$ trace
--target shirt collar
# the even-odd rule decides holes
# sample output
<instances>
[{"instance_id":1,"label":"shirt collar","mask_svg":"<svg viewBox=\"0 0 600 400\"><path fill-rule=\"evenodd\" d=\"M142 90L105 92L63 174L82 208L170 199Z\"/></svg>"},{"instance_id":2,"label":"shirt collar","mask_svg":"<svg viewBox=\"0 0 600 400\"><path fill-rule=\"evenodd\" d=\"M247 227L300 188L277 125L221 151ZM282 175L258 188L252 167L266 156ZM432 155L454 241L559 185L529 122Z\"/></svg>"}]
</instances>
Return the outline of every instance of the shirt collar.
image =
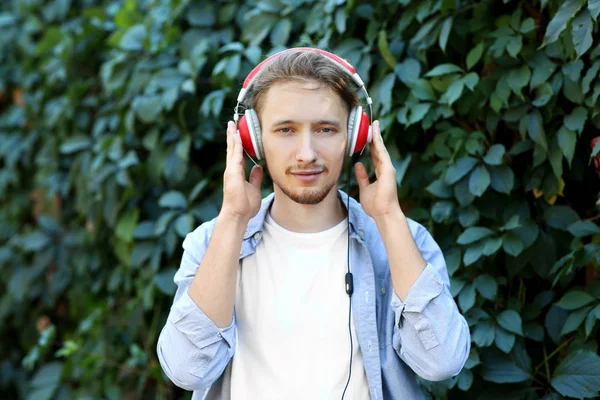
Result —
<instances>
[{"instance_id":1,"label":"shirt collar","mask_svg":"<svg viewBox=\"0 0 600 400\"><path fill-rule=\"evenodd\" d=\"M259 211L249 222L243 238L248 239L258 232L262 232L265 219L269 209L274 199L274 193L271 193L263 199ZM351 230L351 234L354 236L358 233L360 241L364 236L364 212L361 206L354 198L350 197L350 209L349 214ZM345 208L347 205L348 195L343 191L338 189L338 196Z\"/></svg>"}]
</instances>

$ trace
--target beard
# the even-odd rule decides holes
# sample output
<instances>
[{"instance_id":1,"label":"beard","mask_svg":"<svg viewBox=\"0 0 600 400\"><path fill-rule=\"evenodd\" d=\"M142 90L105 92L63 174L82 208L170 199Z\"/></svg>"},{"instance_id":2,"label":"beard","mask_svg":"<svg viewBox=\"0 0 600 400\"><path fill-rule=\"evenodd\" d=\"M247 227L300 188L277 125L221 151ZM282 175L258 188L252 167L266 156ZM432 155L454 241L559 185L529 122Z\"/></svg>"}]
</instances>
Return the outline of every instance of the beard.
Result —
<instances>
[{"instance_id":1,"label":"beard","mask_svg":"<svg viewBox=\"0 0 600 400\"><path fill-rule=\"evenodd\" d=\"M306 205L313 205L322 202L336 184L337 180L326 182L320 186L304 187L292 187L281 184L278 179L276 179L269 169L268 163L265 163L267 171L273 182L286 196L296 203ZM327 168L323 168L323 173L328 172ZM287 175L292 168L288 168L286 172Z\"/></svg>"}]
</instances>

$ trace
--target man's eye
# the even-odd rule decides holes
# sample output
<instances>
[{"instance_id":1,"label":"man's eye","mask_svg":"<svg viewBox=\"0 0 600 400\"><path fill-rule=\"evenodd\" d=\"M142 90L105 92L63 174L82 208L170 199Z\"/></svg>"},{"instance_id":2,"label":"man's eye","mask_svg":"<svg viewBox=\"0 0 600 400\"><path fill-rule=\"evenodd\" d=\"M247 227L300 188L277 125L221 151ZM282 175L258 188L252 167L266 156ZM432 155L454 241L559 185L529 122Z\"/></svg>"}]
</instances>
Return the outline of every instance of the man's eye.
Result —
<instances>
[{"instance_id":1,"label":"man's eye","mask_svg":"<svg viewBox=\"0 0 600 400\"><path fill-rule=\"evenodd\" d=\"M290 133L291 131L291 129L289 128L280 128L278 131L282 133Z\"/></svg>"},{"instance_id":2,"label":"man's eye","mask_svg":"<svg viewBox=\"0 0 600 400\"><path fill-rule=\"evenodd\" d=\"M320 130L324 133L334 133L335 131L334 129L325 127Z\"/></svg>"}]
</instances>

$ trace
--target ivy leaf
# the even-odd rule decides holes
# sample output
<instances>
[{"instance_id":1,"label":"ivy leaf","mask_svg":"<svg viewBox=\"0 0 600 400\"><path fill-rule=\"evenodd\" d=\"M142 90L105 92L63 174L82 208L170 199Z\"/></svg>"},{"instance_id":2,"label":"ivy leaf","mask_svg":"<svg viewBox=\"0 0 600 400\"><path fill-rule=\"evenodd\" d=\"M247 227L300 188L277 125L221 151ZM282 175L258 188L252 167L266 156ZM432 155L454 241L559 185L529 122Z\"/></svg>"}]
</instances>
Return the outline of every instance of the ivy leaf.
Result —
<instances>
[{"instance_id":1,"label":"ivy leaf","mask_svg":"<svg viewBox=\"0 0 600 400\"><path fill-rule=\"evenodd\" d=\"M572 36L573 42L578 58L588 51L591 47L593 42L592 33L594 27L591 15L587 9L583 9L573 21L572 28Z\"/></svg>"},{"instance_id":2,"label":"ivy leaf","mask_svg":"<svg viewBox=\"0 0 600 400\"><path fill-rule=\"evenodd\" d=\"M503 235L503 250L514 257L516 257L524 250L524 245L520 238L517 234L510 232Z\"/></svg>"},{"instance_id":3,"label":"ivy leaf","mask_svg":"<svg viewBox=\"0 0 600 400\"><path fill-rule=\"evenodd\" d=\"M573 131L577 131L580 136L584 128L585 123L588 117L587 110L583 107L579 106L574 109L570 114L565 116L564 121L565 126L569 129Z\"/></svg>"},{"instance_id":4,"label":"ivy leaf","mask_svg":"<svg viewBox=\"0 0 600 400\"><path fill-rule=\"evenodd\" d=\"M512 69L508 75L507 82L510 88L519 98L523 98L522 90L529 82L531 76L531 72L528 66L524 64L520 68L516 69Z\"/></svg>"},{"instance_id":5,"label":"ivy leaf","mask_svg":"<svg viewBox=\"0 0 600 400\"><path fill-rule=\"evenodd\" d=\"M489 168L491 181L491 187L496 191L502 193L509 194L512 190L514 186L514 173L508 165L505 164L500 166L492 166Z\"/></svg>"},{"instance_id":6,"label":"ivy leaf","mask_svg":"<svg viewBox=\"0 0 600 400\"><path fill-rule=\"evenodd\" d=\"M440 103L449 105L450 106L457 100L460 98L464 89L464 83L462 79L458 79L451 84L448 88L446 92L442 95L440 99Z\"/></svg>"},{"instance_id":7,"label":"ivy leaf","mask_svg":"<svg viewBox=\"0 0 600 400\"><path fill-rule=\"evenodd\" d=\"M541 107L547 104L553 96L553 92L552 87L549 83L546 82L541 85L537 87L535 92L536 96L532 103L535 107Z\"/></svg>"},{"instance_id":8,"label":"ivy leaf","mask_svg":"<svg viewBox=\"0 0 600 400\"><path fill-rule=\"evenodd\" d=\"M505 353L509 353L512 349L515 343L516 337L513 333L508 332L504 329L500 327L496 327L495 338L495 343L498 348Z\"/></svg>"},{"instance_id":9,"label":"ivy leaf","mask_svg":"<svg viewBox=\"0 0 600 400\"><path fill-rule=\"evenodd\" d=\"M488 228L484 227L471 227L466 230L458 237L457 242L459 244L466 245L477 241L492 235L495 233Z\"/></svg>"},{"instance_id":10,"label":"ivy leaf","mask_svg":"<svg viewBox=\"0 0 600 400\"><path fill-rule=\"evenodd\" d=\"M472 157L464 157L457 160L455 164L450 165L447 169L445 174L444 179L446 183L451 185L455 183L470 172L475 166L478 162L478 160Z\"/></svg>"},{"instance_id":11,"label":"ivy leaf","mask_svg":"<svg viewBox=\"0 0 600 400\"><path fill-rule=\"evenodd\" d=\"M475 279L474 284L477 290L485 299L493 301L496 298L498 285L495 279L491 275L487 274L482 274Z\"/></svg>"},{"instance_id":12,"label":"ivy leaf","mask_svg":"<svg viewBox=\"0 0 600 400\"><path fill-rule=\"evenodd\" d=\"M469 190L474 196L479 197L486 191L490 184L490 175L487 169L484 165L478 165L475 169L471 174L469 180Z\"/></svg>"},{"instance_id":13,"label":"ivy leaf","mask_svg":"<svg viewBox=\"0 0 600 400\"><path fill-rule=\"evenodd\" d=\"M561 33L565 30L569 22L584 4L586 0L566 0L561 5L557 12L548 24L542 45L539 47L543 47L556 41Z\"/></svg>"},{"instance_id":14,"label":"ivy leaf","mask_svg":"<svg viewBox=\"0 0 600 400\"><path fill-rule=\"evenodd\" d=\"M574 155L577 138L577 133L569 129L562 125L557 134L558 141L560 148L568 162L570 168Z\"/></svg>"},{"instance_id":15,"label":"ivy leaf","mask_svg":"<svg viewBox=\"0 0 600 400\"><path fill-rule=\"evenodd\" d=\"M159 290L166 295L171 296L175 294L177 288L173 280L174 276L177 271L175 268L167 268L154 276L153 282Z\"/></svg>"},{"instance_id":16,"label":"ivy leaf","mask_svg":"<svg viewBox=\"0 0 600 400\"><path fill-rule=\"evenodd\" d=\"M439 38L439 45L443 52L445 53L446 47L451 29L454 17L452 15L448 17L447 17L442 24L441 30Z\"/></svg>"},{"instance_id":17,"label":"ivy leaf","mask_svg":"<svg viewBox=\"0 0 600 400\"><path fill-rule=\"evenodd\" d=\"M176 191L171 191L162 195L159 200L159 205L166 208L185 209L187 206L187 200L184 195L180 192Z\"/></svg>"},{"instance_id":18,"label":"ivy leaf","mask_svg":"<svg viewBox=\"0 0 600 400\"><path fill-rule=\"evenodd\" d=\"M600 0L588 0L588 9L593 20L596 21L597 18L600 13Z\"/></svg>"},{"instance_id":19,"label":"ivy leaf","mask_svg":"<svg viewBox=\"0 0 600 400\"><path fill-rule=\"evenodd\" d=\"M486 164L491 165L497 166L502 164L505 151L504 145L500 144L495 144L490 147L483 159Z\"/></svg>"},{"instance_id":20,"label":"ivy leaf","mask_svg":"<svg viewBox=\"0 0 600 400\"><path fill-rule=\"evenodd\" d=\"M581 219L579 216L571 207L567 206L552 206L545 211L544 216L547 224L552 227L557 229L566 230L568 226Z\"/></svg>"},{"instance_id":21,"label":"ivy leaf","mask_svg":"<svg viewBox=\"0 0 600 400\"><path fill-rule=\"evenodd\" d=\"M567 230L576 237L580 238L581 237L588 236L600 233L600 229L596 224L591 221L578 221L568 226Z\"/></svg>"},{"instance_id":22,"label":"ivy leaf","mask_svg":"<svg viewBox=\"0 0 600 400\"><path fill-rule=\"evenodd\" d=\"M541 114L536 110L529 114L528 119L527 131L531 139L545 150L548 151L548 145L545 134L543 126Z\"/></svg>"},{"instance_id":23,"label":"ivy leaf","mask_svg":"<svg viewBox=\"0 0 600 400\"><path fill-rule=\"evenodd\" d=\"M147 32L146 27L142 24L138 24L129 28L124 34L121 39L119 43L120 48L124 50L135 51L143 50L144 46L143 43L147 36Z\"/></svg>"},{"instance_id":24,"label":"ivy leaf","mask_svg":"<svg viewBox=\"0 0 600 400\"><path fill-rule=\"evenodd\" d=\"M512 310L505 310L498 315L496 319L497 319L498 324L508 331L519 335L523 336L522 323L521 316L516 311Z\"/></svg>"},{"instance_id":25,"label":"ivy leaf","mask_svg":"<svg viewBox=\"0 0 600 400\"><path fill-rule=\"evenodd\" d=\"M433 77L445 75L455 73L460 73L465 72L460 67L454 64L450 64L448 63L446 64L442 64L435 67L424 76L427 77Z\"/></svg>"},{"instance_id":26,"label":"ivy leaf","mask_svg":"<svg viewBox=\"0 0 600 400\"><path fill-rule=\"evenodd\" d=\"M429 93L433 96L428 96L424 98L417 96L420 100L434 100L433 91L428 81L418 79L420 75L421 71L421 66L418 60L411 58L406 58L403 62L396 65L394 71L400 80L409 87L413 87L413 92L415 92L415 87L416 86L412 86L418 84L417 89L422 88L426 83L430 89L425 91ZM421 83L417 82L421 80Z\"/></svg>"},{"instance_id":27,"label":"ivy leaf","mask_svg":"<svg viewBox=\"0 0 600 400\"><path fill-rule=\"evenodd\" d=\"M52 398L59 386L64 364L57 362L52 362L45 365L36 373L31 382L30 385L27 398L29 400L48 400Z\"/></svg>"},{"instance_id":28,"label":"ivy leaf","mask_svg":"<svg viewBox=\"0 0 600 400\"><path fill-rule=\"evenodd\" d=\"M389 66L390 68L394 69L397 63L397 62L390 50L387 38L387 32L383 29L379 31L378 40L378 48L383 58Z\"/></svg>"},{"instance_id":29,"label":"ivy leaf","mask_svg":"<svg viewBox=\"0 0 600 400\"><path fill-rule=\"evenodd\" d=\"M585 292L580 290L571 290L564 295L557 303L555 303L556 306L566 310L574 310L589 304L596 300L592 296Z\"/></svg>"},{"instance_id":30,"label":"ivy leaf","mask_svg":"<svg viewBox=\"0 0 600 400\"><path fill-rule=\"evenodd\" d=\"M472 49L471 49L467 55L466 60L467 69L469 70L475 65L478 63L482 56L484 48L484 44L485 43L481 42L479 44Z\"/></svg>"},{"instance_id":31,"label":"ivy leaf","mask_svg":"<svg viewBox=\"0 0 600 400\"><path fill-rule=\"evenodd\" d=\"M574 397L579 399L599 397L600 387L600 356L588 350L579 350L568 354L559 364L555 370L551 382L552 387L564 396Z\"/></svg>"},{"instance_id":32,"label":"ivy leaf","mask_svg":"<svg viewBox=\"0 0 600 400\"><path fill-rule=\"evenodd\" d=\"M581 309L580 309L571 313L565 322L560 334L562 336L570 333L577 330L581 325L584 321L587 315L589 314L592 307L586 307Z\"/></svg>"},{"instance_id":33,"label":"ivy leaf","mask_svg":"<svg viewBox=\"0 0 600 400\"><path fill-rule=\"evenodd\" d=\"M483 379L489 381L497 383L513 383L526 381L531 379L532 372L522 368L509 359L507 355L496 351L485 351L481 355L483 370Z\"/></svg>"}]
</instances>

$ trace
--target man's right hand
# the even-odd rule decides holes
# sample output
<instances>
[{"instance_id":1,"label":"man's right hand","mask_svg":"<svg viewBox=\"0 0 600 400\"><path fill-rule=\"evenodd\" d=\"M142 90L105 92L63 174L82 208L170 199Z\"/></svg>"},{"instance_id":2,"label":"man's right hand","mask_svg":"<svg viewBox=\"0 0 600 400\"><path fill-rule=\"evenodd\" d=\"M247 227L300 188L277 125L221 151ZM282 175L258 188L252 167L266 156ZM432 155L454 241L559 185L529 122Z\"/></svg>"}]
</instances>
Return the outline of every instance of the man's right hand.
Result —
<instances>
[{"instance_id":1,"label":"man's right hand","mask_svg":"<svg viewBox=\"0 0 600 400\"><path fill-rule=\"evenodd\" d=\"M227 156L223 182L223 202L220 215L248 221L257 214L260 208L262 197L260 188L263 176L263 172L262 167L258 166L253 167L248 181L246 181L242 142L234 121L229 121L227 127Z\"/></svg>"}]
</instances>

